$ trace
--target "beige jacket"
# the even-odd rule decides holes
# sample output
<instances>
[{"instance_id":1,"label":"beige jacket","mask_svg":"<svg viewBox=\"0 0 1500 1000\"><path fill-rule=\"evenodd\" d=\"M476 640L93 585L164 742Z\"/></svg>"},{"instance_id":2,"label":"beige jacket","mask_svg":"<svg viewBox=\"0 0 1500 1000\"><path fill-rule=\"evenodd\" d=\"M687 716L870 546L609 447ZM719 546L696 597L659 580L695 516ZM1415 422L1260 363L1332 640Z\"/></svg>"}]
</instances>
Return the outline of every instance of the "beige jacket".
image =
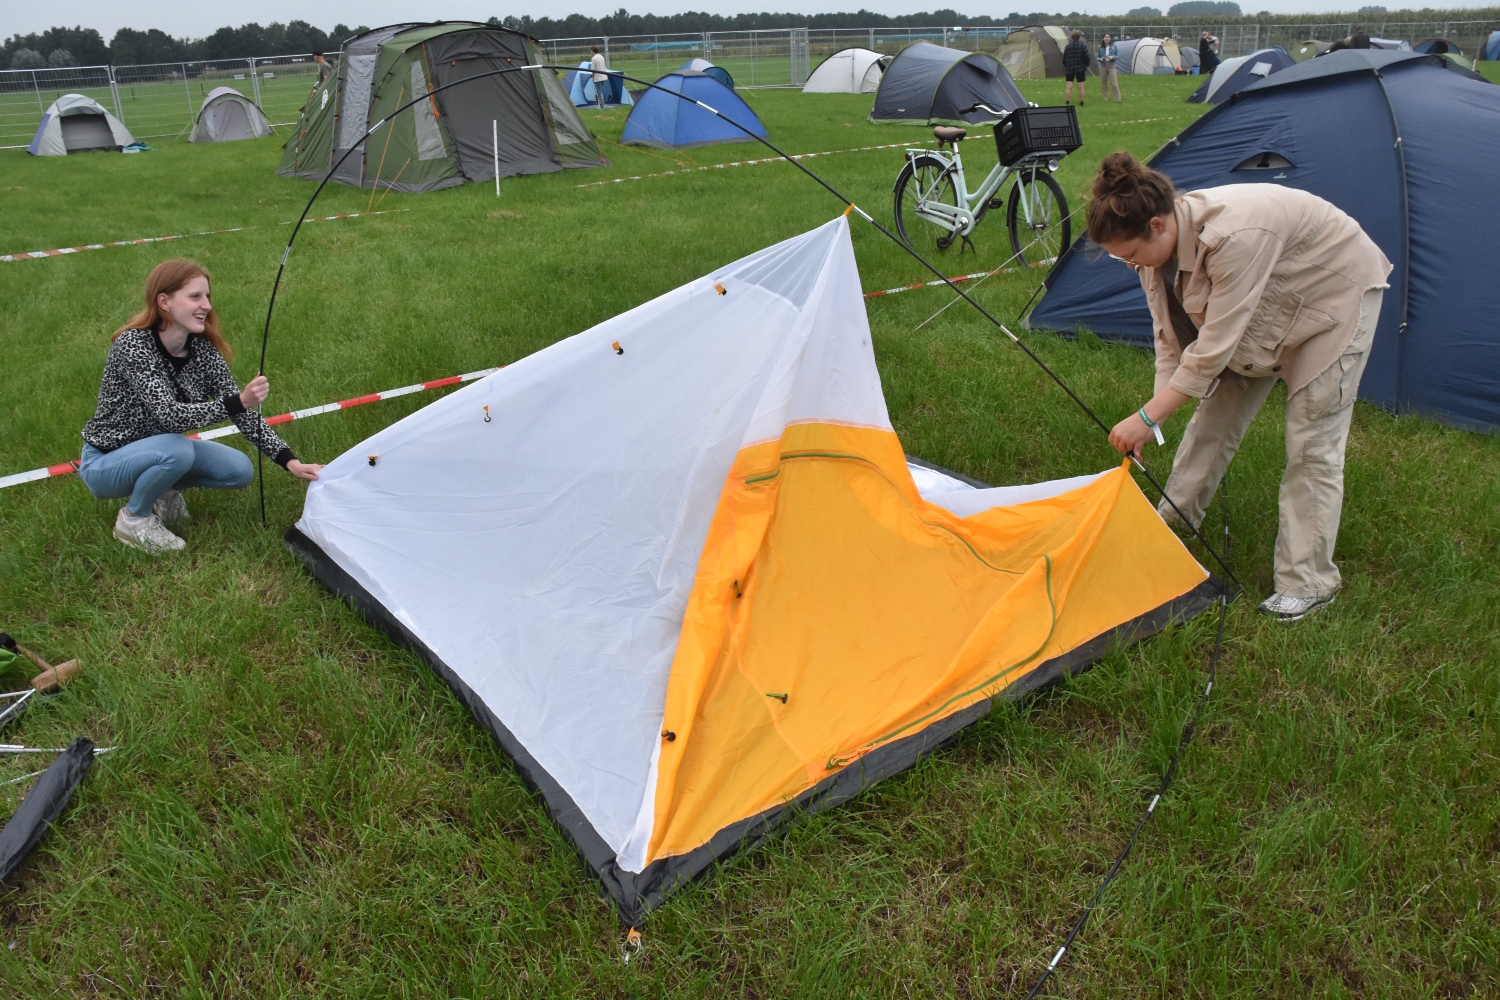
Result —
<instances>
[{"instance_id":1,"label":"beige jacket","mask_svg":"<svg viewBox=\"0 0 1500 1000\"><path fill-rule=\"evenodd\" d=\"M1193 191L1176 198L1178 237L1176 290L1185 311L1199 330L1195 341L1187 330L1185 350L1173 332L1164 280L1156 268L1137 268L1153 318L1156 359L1156 392L1167 386L1194 397L1206 397L1226 370L1247 377L1280 377L1294 393L1312 381L1347 349L1358 331L1360 298L1368 288L1385 288L1392 265L1353 219L1332 204L1306 192L1273 184L1239 184Z\"/></svg>"}]
</instances>

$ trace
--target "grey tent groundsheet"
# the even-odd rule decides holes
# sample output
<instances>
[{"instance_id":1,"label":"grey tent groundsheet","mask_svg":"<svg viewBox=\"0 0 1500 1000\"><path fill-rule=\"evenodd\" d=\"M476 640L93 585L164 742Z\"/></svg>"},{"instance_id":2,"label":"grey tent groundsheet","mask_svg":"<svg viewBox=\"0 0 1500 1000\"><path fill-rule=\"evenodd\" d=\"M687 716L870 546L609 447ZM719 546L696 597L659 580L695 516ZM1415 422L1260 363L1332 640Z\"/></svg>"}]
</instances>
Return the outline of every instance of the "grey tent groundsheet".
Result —
<instances>
[{"instance_id":1,"label":"grey tent groundsheet","mask_svg":"<svg viewBox=\"0 0 1500 1000\"><path fill-rule=\"evenodd\" d=\"M32 141L27 148L29 154L41 156L57 156L89 151L118 151L135 143L135 139L123 124L94 99L80 94L67 94L58 98L46 109Z\"/></svg>"},{"instance_id":2,"label":"grey tent groundsheet","mask_svg":"<svg viewBox=\"0 0 1500 1000\"><path fill-rule=\"evenodd\" d=\"M189 138L189 142L221 142L260 138L271 135L272 131L261 109L251 100L234 88L227 86L216 88L208 94L202 105Z\"/></svg>"},{"instance_id":3,"label":"grey tent groundsheet","mask_svg":"<svg viewBox=\"0 0 1500 1000\"><path fill-rule=\"evenodd\" d=\"M966 111L978 101L1005 113L1026 106L1027 102L1007 72L992 55L943 47L919 40L903 48L884 71L869 119L873 122L917 124L955 123L960 124L980 124L997 122L1001 117L982 110Z\"/></svg>"},{"instance_id":4,"label":"grey tent groundsheet","mask_svg":"<svg viewBox=\"0 0 1500 1000\"><path fill-rule=\"evenodd\" d=\"M1474 219L1500 217L1500 185L1494 181L1500 157L1500 88L1437 54L1349 49L1302 62L1253 83L1197 120L1150 161L1184 191L1245 182L1286 185L1323 197L1353 216L1394 264L1359 396L1392 412L1423 415L1455 426L1500 433L1500 282L1495 281L1493 241L1487 227L1453 225L1453 205ZM1137 276L1082 238L1065 252L1045 281L1046 293L1028 321L1030 327L1068 332L1088 329L1104 338L1151 346L1154 327Z\"/></svg>"}]
</instances>

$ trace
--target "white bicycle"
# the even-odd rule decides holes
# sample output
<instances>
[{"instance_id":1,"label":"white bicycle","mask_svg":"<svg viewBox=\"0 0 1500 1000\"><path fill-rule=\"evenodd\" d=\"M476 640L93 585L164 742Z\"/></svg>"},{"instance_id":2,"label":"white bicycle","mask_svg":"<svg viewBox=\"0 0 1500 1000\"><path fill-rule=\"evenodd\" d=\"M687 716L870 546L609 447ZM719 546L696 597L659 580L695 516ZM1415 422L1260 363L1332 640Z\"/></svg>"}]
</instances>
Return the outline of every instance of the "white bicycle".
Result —
<instances>
[{"instance_id":1,"label":"white bicycle","mask_svg":"<svg viewBox=\"0 0 1500 1000\"><path fill-rule=\"evenodd\" d=\"M1071 221L1066 197L1052 174L1068 147L1025 152L1011 163L998 162L975 192L968 191L958 144L968 135L965 128L938 126L932 130L940 149L907 150L907 160L894 185L896 227L901 237L916 250L932 246L941 252L959 240L966 242L989 210L1001 208L1000 188L1012 177L1016 178L1005 204L1007 226L1016 259L1023 265L1054 261L1071 242ZM981 103L965 111L983 110L1003 119L1008 115ZM996 124L998 146L1002 125Z\"/></svg>"}]
</instances>

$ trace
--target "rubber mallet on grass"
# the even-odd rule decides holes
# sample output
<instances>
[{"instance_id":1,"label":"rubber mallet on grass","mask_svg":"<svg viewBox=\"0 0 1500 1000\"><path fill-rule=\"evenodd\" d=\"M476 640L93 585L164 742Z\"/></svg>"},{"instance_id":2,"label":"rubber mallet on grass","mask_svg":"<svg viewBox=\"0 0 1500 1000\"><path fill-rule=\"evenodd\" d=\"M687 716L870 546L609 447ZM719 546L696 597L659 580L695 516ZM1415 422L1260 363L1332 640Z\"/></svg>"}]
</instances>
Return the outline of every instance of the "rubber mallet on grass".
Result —
<instances>
[{"instance_id":1,"label":"rubber mallet on grass","mask_svg":"<svg viewBox=\"0 0 1500 1000\"><path fill-rule=\"evenodd\" d=\"M53 666L40 656L17 643L8 633L0 632L0 646L22 655L38 667L42 672L33 678L30 683L37 692L46 693L54 690L66 683L79 673L81 669L76 659Z\"/></svg>"}]
</instances>

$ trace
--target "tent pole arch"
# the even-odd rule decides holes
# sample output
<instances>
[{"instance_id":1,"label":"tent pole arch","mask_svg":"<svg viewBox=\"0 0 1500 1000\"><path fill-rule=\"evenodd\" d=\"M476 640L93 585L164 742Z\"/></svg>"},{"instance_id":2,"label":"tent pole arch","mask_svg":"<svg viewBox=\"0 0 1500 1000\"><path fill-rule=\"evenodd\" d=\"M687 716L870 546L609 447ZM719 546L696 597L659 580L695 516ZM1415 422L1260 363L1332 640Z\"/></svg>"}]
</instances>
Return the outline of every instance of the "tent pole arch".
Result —
<instances>
[{"instance_id":1,"label":"tent pole arch","mask_svg":"<svg viewBox=\"0 0 1500 1000\"><path fill-rule=\"evenodd\" d=\"M1404 389L1408 336L1409 300L1411 284L1410 265L1410 208L1407 166L1401 132L1394 106L1381 71L1372 70L1381 90L1393 132L1401 199L1400 210L1402 292L1399 317L1395 399L1398 415L1404 408Z\"/></svg>"}]
</instances>

